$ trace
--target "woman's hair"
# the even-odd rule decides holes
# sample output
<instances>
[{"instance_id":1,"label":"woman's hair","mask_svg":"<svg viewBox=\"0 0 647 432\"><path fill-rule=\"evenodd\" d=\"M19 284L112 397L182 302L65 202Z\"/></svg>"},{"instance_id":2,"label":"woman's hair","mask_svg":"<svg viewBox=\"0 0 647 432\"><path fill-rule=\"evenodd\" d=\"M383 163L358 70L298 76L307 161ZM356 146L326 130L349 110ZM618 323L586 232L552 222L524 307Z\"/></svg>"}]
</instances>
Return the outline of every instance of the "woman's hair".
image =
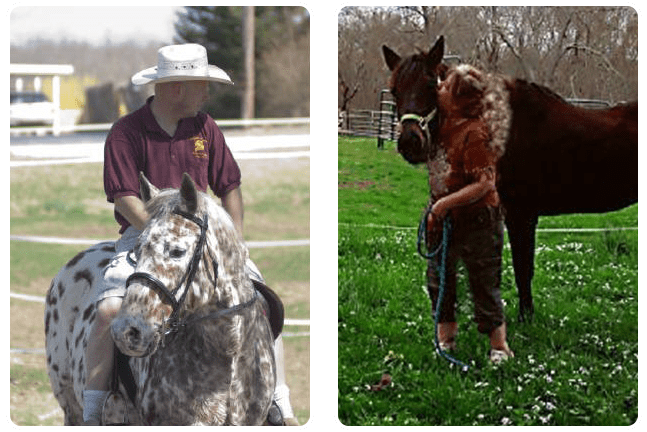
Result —
<instances>
[{"instance_id":1,"label":"woman's hair","mask_svg":"<svg viewBox=\"0 0 647 432\"><path fill-rule=\"evenodd\" d=\"M459 65L449 71L446 79L453 79L452 87L449 89L454 103L454 110L458 112L462 117L469 118L478 118L483 112L483 97L485 92L486 86L481 72L469 65Z\"/></svg>"},{"instance_id":2,"label":"woman's hair","mask_svg":"<svg viewBox=\"0 0 647 432\"><path fill-rule=\"evenodd\" d=\"M509 91L507 89L506 78L500 75L484 73L472 66L464 64L452 68L447 71L446 79L452 79L450 91L453 103L452 110L462 117L467 118L482 118L489 128L491 139L489 144L498 157L502 156L505 151L505 146L508 138L512 120Z\"/></svg>"}]
</instances>

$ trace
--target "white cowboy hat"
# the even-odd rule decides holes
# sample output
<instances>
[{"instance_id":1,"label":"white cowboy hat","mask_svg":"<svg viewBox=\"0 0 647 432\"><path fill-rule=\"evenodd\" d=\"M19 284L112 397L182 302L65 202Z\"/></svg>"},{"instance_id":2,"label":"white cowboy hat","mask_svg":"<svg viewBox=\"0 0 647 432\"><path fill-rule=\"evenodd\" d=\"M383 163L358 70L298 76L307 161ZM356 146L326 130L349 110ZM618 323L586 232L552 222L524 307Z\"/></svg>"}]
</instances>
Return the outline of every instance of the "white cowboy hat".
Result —
<instances>
[{"instance_id":1,"label":"white cowboy hat","mask_svg":"<svg viewBox=\"0 0 647 432\"><path fill-rule=\"evenodd\" d=\"M132 76L131 80L134 85L141 85L152 83L174 81L199 80L205 80L234 85L229 76L221 69L215 66L208 64L206 48L198 44L183 44L179 45L172 45L163 47L158 50L158 65L141 71Z\"/></svg>"}]
</instances>

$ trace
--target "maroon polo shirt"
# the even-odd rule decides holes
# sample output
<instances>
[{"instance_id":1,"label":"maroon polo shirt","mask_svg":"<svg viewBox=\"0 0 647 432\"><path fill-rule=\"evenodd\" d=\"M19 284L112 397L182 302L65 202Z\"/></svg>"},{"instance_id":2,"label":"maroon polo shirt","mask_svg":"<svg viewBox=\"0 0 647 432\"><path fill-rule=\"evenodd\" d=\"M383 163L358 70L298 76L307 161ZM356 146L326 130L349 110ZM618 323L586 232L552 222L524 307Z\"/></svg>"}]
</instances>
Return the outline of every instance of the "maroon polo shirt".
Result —
<instances>
[{"instance_id":1,"label":"maroon polo shirt","mask_svg":"<svg viewBox=\"0 0 647 432\"><path fill-rule=\"evenodd\" d=\"M241 185L241 175L239 167L226 143L223 135L213 119L207 113L199 112L197 116L181 120L173 137L169 136L158 124L154 118L150 106L152 96L143 107L117 121L113 126L107 137L104 149L104 187L108 202L114 203L115 198L126 196L139 196L139 171L143 172L152 184L158 188L179 188L183 173L188 173L193 179L199 189L206 192L208 185L218 198ZM130 224L122 215L115 210L115 217L121 228L119 232L123 233Z\"/></svg>"}]
</instances>

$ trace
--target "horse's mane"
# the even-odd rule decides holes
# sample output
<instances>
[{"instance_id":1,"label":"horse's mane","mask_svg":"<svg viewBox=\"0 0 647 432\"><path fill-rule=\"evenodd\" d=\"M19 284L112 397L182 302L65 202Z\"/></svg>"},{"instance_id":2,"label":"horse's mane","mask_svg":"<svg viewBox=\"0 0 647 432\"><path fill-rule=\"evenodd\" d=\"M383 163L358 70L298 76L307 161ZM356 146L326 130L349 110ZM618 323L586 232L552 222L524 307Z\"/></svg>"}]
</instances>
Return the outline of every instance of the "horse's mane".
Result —
<instances>
[{"instance_id":1,"label":"horse's mane","mask_svg":"<svg viewBox=\"0 0 647 432\"><path fill-rule=\"evenodd\" d=\"M637 117L638 105L637 101L625 103L620 103L607 108L589 108L572 104L559 94L547 87L542 85L517 78L508 81L508 88L511 94L512 99L516 99L520 104L525 105L529 102L533 102L533 109L538 110L548 110L563 109L567 110L571 113L590 113L592 110L603 114L609 118L624 118L628 120L636 121Z\"/></svg>"},{"instance_id":2,"label":"horse's mane","mask_svg":"<svg viewBox=\"0 0 647 432\"><path fill-rule=\"evenodd\" d=\"M559 102L565 104L569 103L560 95L546 86L531 82L518 78L511 80L511 81L517 91L522 92L534 93L534 94L548 102Z\"/></svg>"}]
</instances>

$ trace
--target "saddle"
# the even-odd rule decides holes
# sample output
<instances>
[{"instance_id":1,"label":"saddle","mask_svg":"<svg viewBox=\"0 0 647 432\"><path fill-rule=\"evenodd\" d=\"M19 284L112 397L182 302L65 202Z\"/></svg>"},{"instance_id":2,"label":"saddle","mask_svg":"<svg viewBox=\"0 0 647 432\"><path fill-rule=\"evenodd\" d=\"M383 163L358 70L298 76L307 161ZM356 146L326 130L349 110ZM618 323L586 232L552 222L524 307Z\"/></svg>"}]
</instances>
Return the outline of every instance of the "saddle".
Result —
<instances>
[{"instance_id":1,"label":"saddle","mask_svg":"<svg viewBox=\"0 0 647 432\"><path fill-rule=\"evenodd\" d=\"M273 290L263 283L254 279L251 279L255 288L261 295L264 302L264 311L270 323L270 325L275 340L281 333L284 323L284 309L283 304L280 298Z\"/></svg>"}]
</instances>

